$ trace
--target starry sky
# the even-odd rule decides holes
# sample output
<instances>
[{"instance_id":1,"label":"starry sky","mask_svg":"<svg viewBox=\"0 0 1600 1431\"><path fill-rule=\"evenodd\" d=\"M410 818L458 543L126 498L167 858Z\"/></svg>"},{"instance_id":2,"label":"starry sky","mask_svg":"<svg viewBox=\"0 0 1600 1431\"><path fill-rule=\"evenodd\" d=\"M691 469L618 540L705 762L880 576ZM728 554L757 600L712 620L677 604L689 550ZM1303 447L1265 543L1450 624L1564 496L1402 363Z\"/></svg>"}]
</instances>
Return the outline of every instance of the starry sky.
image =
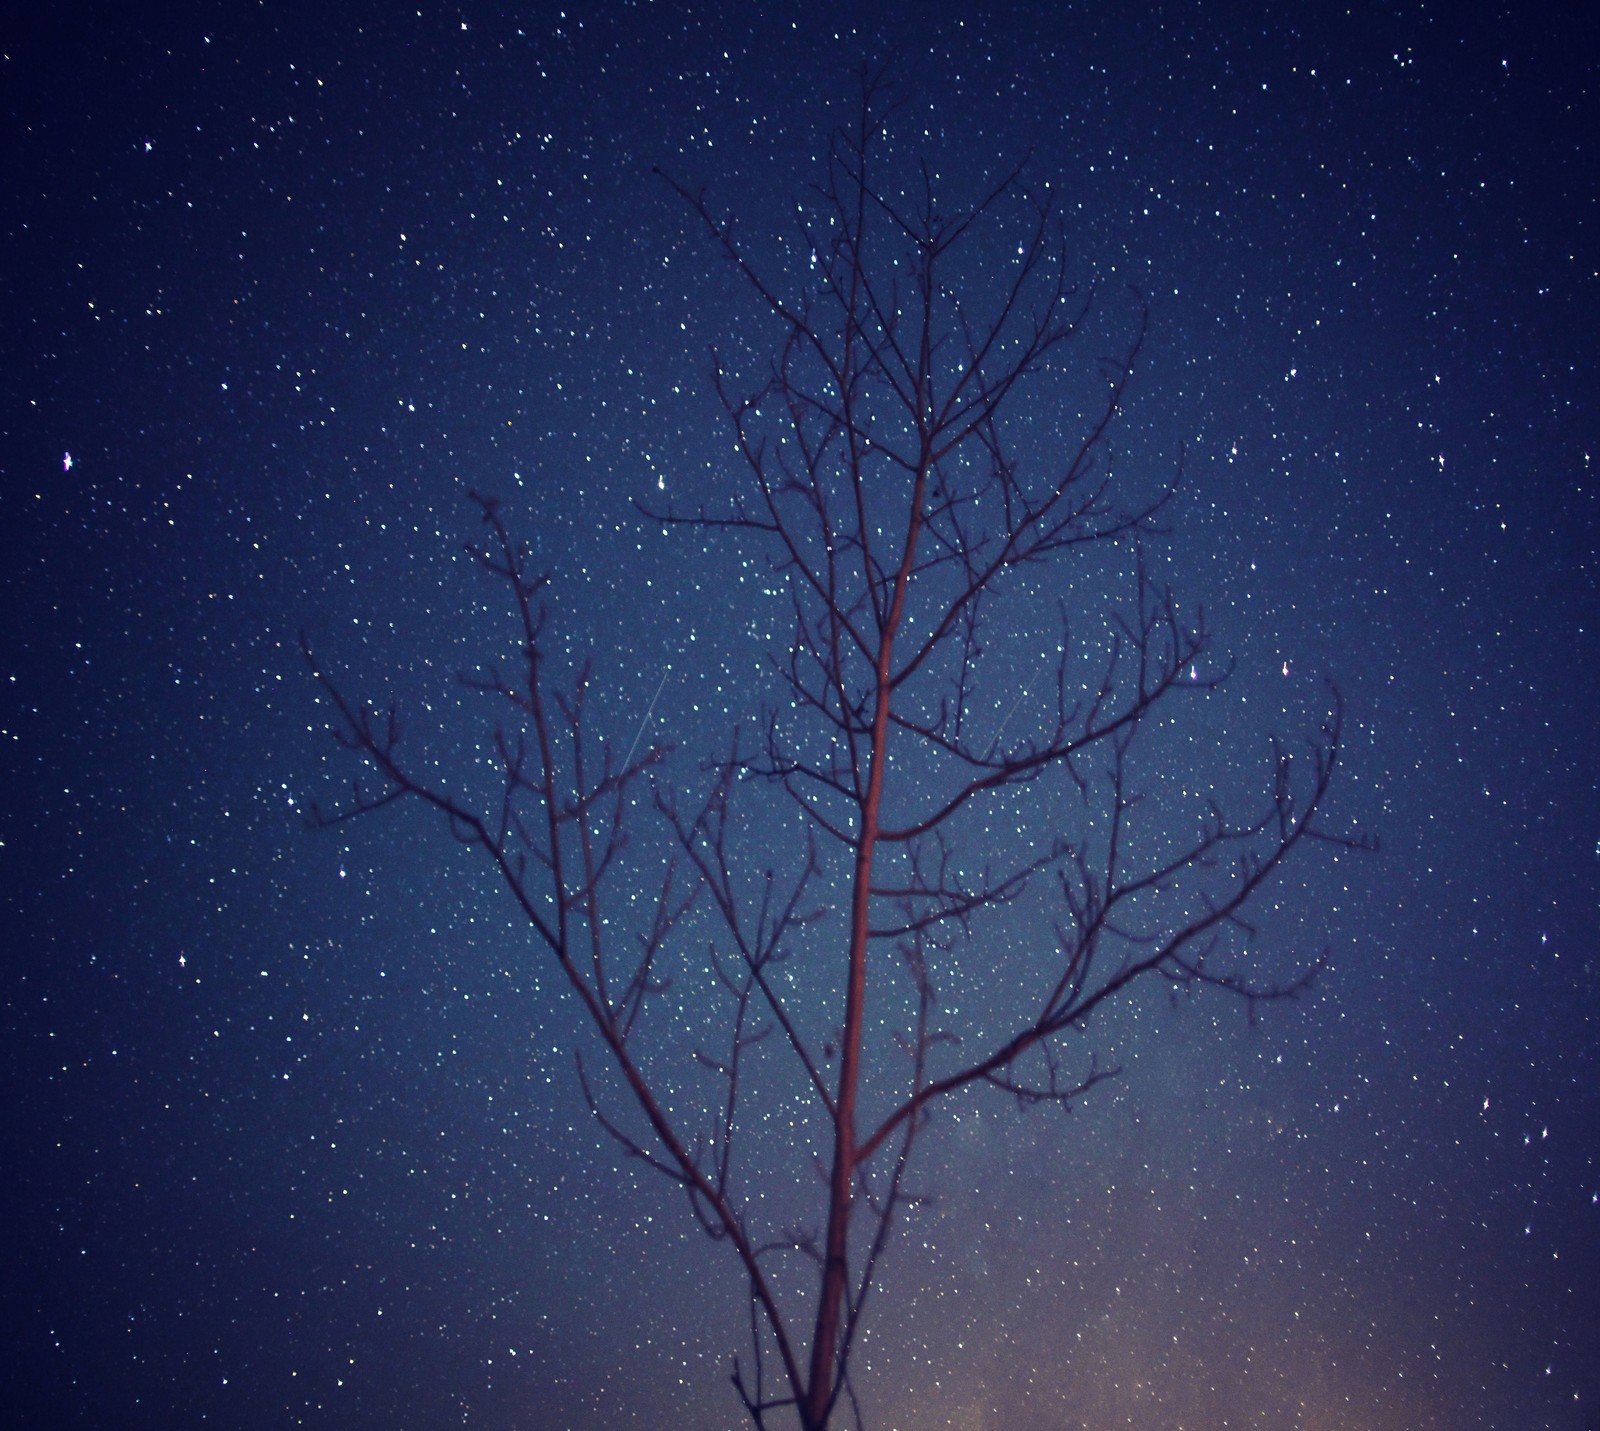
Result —
<instances>
[{"instance_id":1,"label":"starry sky","mask_svg":"<svg viewBox=\"0 0 1600 1431\"><path fill-rule=\"evenodd\" d=\"M417 746L440 772L480 769L482 724L453 673L507 649L503 604L463 555L473 487L497 494L546 567L564 651L593 651L596 731L622 744L643 729L680 746L682 778L773 696L759 653L784 626L764 563L734 544L654 527L635 502L725 496L739 467L709 384L709 346L760 357L771 335L655 167L709 193L775 263L863 61L893 53L905 141L959 195L1023 155L1057 196L1074 272L1101 285L1085 362L1121 347L1143 299L1151 329L1116 447L1134 482L1186 471L1160 566L1238 671L1188 733L1222 786L1258 789L1272 734L1298 741L1332 677L1347 702L1347 744L1330 818L1380 837L1377 854L1297 861L1262 907L1262 958L1278 969L1330 951L1314 993L1249 1021L1236 1000L1140 995L1093 1027L1091 1045L1125 1070L1067 1114L972 1097L930 1131L913 1181L935 1197L902 1222L855 1368L871 1428L1552 1428L1600 1426L1600 495L1597 21L1560 4L1517 16L1497 4L877 6L573 5L175 4L157 9L43 2L4 24L0 418L0 914L4 951L6 1400L27 1427L736 1427L728 1369L744 1342L741 1277L668 1186L628 1164L586 1112L571 1063L587 1034L501 889L419 811L310 831L304 814L352 778L295 640L303 627L352 690L400 703ZM1025 691L1034 631L1005 656Z\"/></svg>"}]
</instances>

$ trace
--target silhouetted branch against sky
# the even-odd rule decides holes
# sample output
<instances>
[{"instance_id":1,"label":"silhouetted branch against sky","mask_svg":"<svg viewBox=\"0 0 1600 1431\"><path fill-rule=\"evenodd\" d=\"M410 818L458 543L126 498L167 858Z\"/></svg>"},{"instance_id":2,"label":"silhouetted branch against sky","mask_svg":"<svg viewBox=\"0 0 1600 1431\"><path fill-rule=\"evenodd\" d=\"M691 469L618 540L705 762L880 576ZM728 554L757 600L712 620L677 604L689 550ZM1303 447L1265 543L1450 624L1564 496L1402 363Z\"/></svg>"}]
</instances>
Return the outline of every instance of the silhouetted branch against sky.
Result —
<instances>
[{"instance_id":1,"label":"silhouetted branch against sky","mask_svg":"<svg viewBox=\"0 0 1600 1431\"><path fill-rule=\"evenodd\" d=\"M513 610L521 658L462 678L497 710L484 723L500 797L487 808L432 784L409 759L398 721L357 704L306 648L341 740L374 775L326 825L415 797L490 862L589 1019L613 1076L599 1079L579 1054L582 1096L622 1153L679 1185L702 1229L741 1261L751 1303L751 1347L733 1379L752 1424L817 1430L862 1416L851 1368L870 1293L908 1199L906 1176L921 1134L945 1097L990 1086L1023 1103L1070 1104L1116 1070L1084 1049L1096 1012L1149 977L1233 993L1249 1007L1301 993L1318 966L1311 956L1287 979L1260 963L1248 912L1281 865L1304 846L1365 844L1322 823L1341 744L1340 698L1299 756L1275 746L1254 807L1231 809L1204 768L1175 769L1158 752L1227 681L1207 624L1158 579L1153 552L1183 519L1175 476L1130 482L1113 463L1113 441L1148 334L1144 307L1113 358L1104 357L1094 283L1077 283L1052 191L1017 164L968 198L944 193L933 158L890 133L898 114L887 75L864 71L854 120L836 130L775 271L763 265L712 191L668 180L752 304L752 330L771 335L765 370L715 357L713 377L743 468L731 497L649 510L659 523L732 544L770 568L790 625L769 651L766 712L756 734L733 733L712 765L698 772L637 733L621 755L592 729L585 700L591 665L552 675L554 572L536 572L494 500L476 497L488 538L473 556ZM1023 632L1054 650L1047 677L1017 691L998 657ZM773 1223L753 1183L788 1157L802 1220ZM956 980L982 986L983 998L948 1008L940 992Z\"/></svg>"}]
</instances>

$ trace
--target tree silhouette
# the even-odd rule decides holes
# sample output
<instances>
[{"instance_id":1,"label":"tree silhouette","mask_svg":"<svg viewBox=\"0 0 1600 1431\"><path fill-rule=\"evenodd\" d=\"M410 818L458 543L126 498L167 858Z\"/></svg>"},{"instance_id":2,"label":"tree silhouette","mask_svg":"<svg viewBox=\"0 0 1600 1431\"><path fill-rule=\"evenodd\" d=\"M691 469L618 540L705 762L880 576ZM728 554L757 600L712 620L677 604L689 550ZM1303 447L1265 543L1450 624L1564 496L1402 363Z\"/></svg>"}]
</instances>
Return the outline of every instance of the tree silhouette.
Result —
<instances>
[{"instance_id":1,"label":"tree silhouette","mask_svg":"<svg viewBox=\"0 0 1600 1431\"><path fill-rule=\"evenodd\" d=\"M648 514L765 553L789 601L792 634L770 653L776 697L754 737L735 732L688 803L663 746L617 752L585 720L588 666L566 681L552 674L546 588L493 499L476 495L487 537L473 552L515 607L523 656L513 672L492 667L462 680L500 705L491 736L499 795L485 807L429 782L401 742L397 719L354 702L305 649L336 714L336 734L378 775L320 823L336 823L411 797L437 810L456 839L486 855L589 1017L620 1086L608 1094L577 1055L588 1106L621 1148L679 1186L708 1236L731 1246L749 1284L751 1353L731 1374L752 1424L824 1431L847 1404L860 1424L850 1362L920 1134L941 1099L982 1084L1027 1103L1068 1103L1114 1072L1065 1040L1145 976L1227 990L1250 1005L1303 991L1317 965L1282 983L1253 977L1246 906L1303 842L1361 843L1318 824L1340 747L1339 698L1303 756L1274 745L1258 804L1245 818L1163 797L1134 766L1168 711L1223 682L1201 614L1189 618L1151 572L1146 551L1169 513L1176 479L1132 499L1112 469L1109 439L1144 339L1144 320L1119 358L1090 366L1093 405L1072 439L1058 442L1057 380L1096 294L1069 285L1063 238L1049 198L1014 169L959 211L943 208L927 166L879 173L892 106L882 76L865 75L853 126L833 134L824 171L802 215L799 273L768 276L704 194L671 182L774 327L776 355L753 390L715 358L715 385L743 458L742 486L728 505ZM986 651L1078 571L1100 593L1104 614L1061 611L1053 676L1018 694ZM669 1067L672 1038L651 1018L690 942L709 944L720 1043L693 1048L690 1074ZM787 1152L816 1196L800 1223L766 1223L750 1173ZM627 844L648 829L669 845L646 900ZM945 1012L940 986L976 977L989 986L981 1009ZM775 1098L794 1116L781 1149L761 1129ZM773 794L792 805L803 834L774 834Z\"/></svg>"}]
</instances>

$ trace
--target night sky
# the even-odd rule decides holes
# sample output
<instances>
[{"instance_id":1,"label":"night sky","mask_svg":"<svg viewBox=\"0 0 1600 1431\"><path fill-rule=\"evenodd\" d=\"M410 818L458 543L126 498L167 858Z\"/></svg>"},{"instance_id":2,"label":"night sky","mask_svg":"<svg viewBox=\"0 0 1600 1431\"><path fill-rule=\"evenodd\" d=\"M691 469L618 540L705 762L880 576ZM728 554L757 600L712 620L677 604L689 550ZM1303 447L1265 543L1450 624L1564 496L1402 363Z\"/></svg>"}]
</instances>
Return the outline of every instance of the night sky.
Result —
<instances>
[{"instance_id":1,"label":"night sky","mask_svg":"<svg viewBox=\"0 0 1600 1431\"><path fill-rule=\"evenodd\" d=\"M1135 485L1185 473L1160 566L1238 670L1173 743L1224 786L1261 790L1274 733L1297 743L1337 681L1349 726L1329 822L1378 835L1378 853L1297 859L1260 908L1266 968L1331 956L1312 995L1249 1019L1236 999L1141 992L1079 1042L1125 1069L1068 1113L972 1096L941 1112L911 1181L936 1197L902 1222L856 1363L869 1428L1046 1428L1587 1429L1600 1425L1600 344L1600 28L1593 15L1470 4L925 6L751 5L40 5L4 22L0 373L0 928L5 957L4 1397L17 1426L735 1428L743 1419L726 1374L745 1340L741 1273L665 1182L628 1163L584 1108L571 1051L597 1047L501 888L419 810L313 831L304 817L356 775L296 645L302 627L352 691L401 704L415 746L443 773L481 771L484 724L454 672L509 649L503 602L461 552L476 527L468 490L494 492L547 568L563 650L595 653L594 729L622 746L643 729L678 746L681 783L775 692L759 653L785 621L760 554L644 520L636 500L725 498L741 472L709 383L710 345L758 360L773 334L654 166L709 194L775 262L863 61L896 52L901 153L922 152L957 197L1023 155L1058 197L1074 272L1101 285L1083 363L1123 347L1143 296L1152 325L1116 451ZM1010 690L1034 681L1050 601L1004 648ZM1070 595L1084 622L1104 616L1083 583ZM773 1168L775 1205L806 1175Z\"/></svg>"}]
</instances>

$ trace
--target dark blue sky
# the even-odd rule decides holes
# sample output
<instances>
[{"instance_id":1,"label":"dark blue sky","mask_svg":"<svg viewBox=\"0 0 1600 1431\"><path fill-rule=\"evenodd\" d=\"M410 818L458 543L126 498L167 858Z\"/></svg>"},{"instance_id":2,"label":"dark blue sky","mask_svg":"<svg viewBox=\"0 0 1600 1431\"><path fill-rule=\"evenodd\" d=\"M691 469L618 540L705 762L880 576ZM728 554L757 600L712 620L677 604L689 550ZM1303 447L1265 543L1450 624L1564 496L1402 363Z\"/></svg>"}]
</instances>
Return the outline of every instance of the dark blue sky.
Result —
<instances>
[{"instance_id":1,"label":"dark blue sky","mask_svg":"<svg viewBox=\"0 0 1600 1431\"><path fill-rule=\"evenodd\" d=\"M1143 293L1152 328L1117 449L1134 481L1187 471L1162 569L1208 619L1239 675L1181 738L1222 785L1259 780L1272 732L1298 739L1330 676L1345 692L1350 736L1333 815L1381 836L1379 854L1295 865L1263 910L1264 957L1284 968L1326 946L1332 961L1314 995L1249 1022L1229 999L1140 997L1090 1031L1127 1072L1066 1116L973 1098L947 1113L923 1147L918 1184L940 1195L903 1224L857 1367L872 1428L1591 1428L1600 1423L1600 737L1596 22L1484 5L883 7L864 25L843 6L689 5L507 6L42 6L4 32L0 395L0 916L5 954L7 1399L27 1426L735 1427L727 1365L744 1340L738 1270L666 1186L639 1179L587 1115L570 1063L585 1034L499 889L418 814L309 833L302 812L350 779L295 645L302 627L363 692L396 695L444 769L468 768L478 728L454 724L453 672L506 642L494 596L461 556L472 486L500 494L546 564L564 639L595 652L598 732L625 744L661 686L653 727L694 761L773 695L755 656L780 616L749 554L642 521L635 498L726 494L739 472L707 380L709 344L761 355L770 336L652 165L708 189L773 254L864 59L894 49L914 135L957 194L1024 152L1060 197L1074 270L1103 284L1085 362L1120 346ZM1037 630L1010 632L1022 690Z\"/></svg>"}]
</instances>

